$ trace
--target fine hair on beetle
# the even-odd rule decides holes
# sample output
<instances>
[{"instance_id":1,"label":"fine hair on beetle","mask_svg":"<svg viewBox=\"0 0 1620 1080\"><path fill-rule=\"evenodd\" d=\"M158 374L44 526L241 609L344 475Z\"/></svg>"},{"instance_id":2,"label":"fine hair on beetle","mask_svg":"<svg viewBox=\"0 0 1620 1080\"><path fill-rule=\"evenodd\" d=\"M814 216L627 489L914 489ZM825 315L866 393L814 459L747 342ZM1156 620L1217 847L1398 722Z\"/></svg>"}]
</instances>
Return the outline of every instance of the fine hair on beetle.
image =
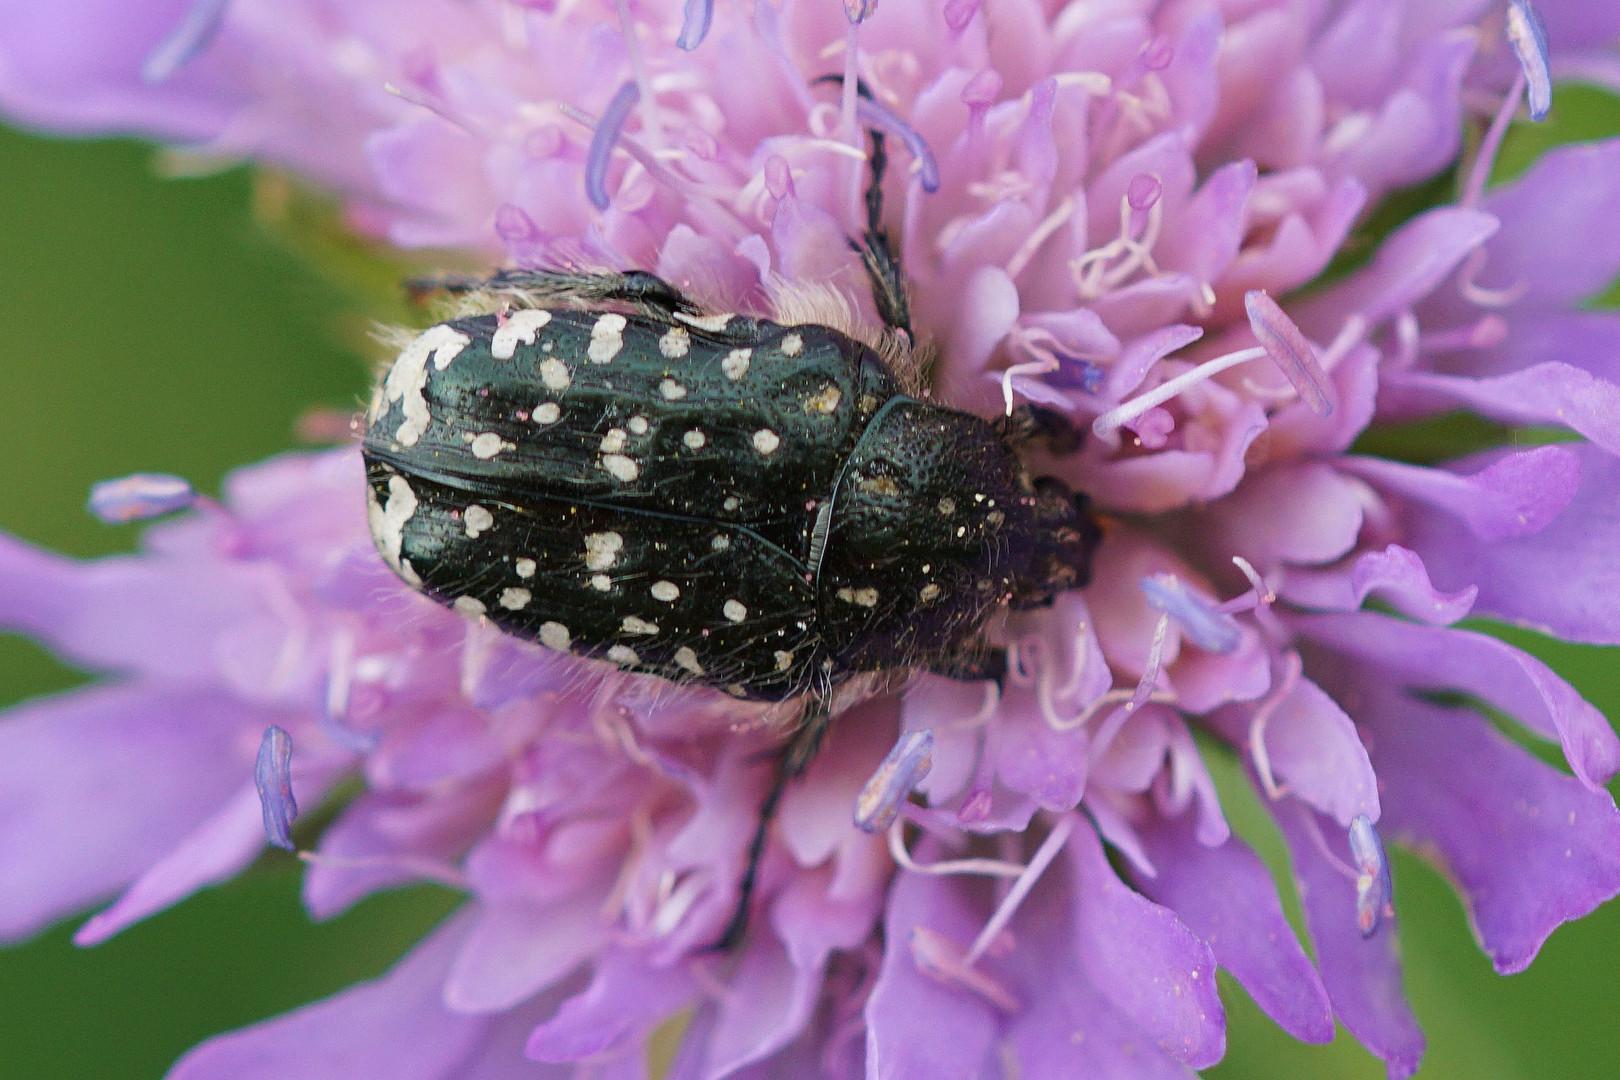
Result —
<instances>
[{"instance_id":1,"label":"fine hair on beetle","mask_svg":"<svg viewBox=\"0 0 1620 1080\"><path fill-rule=\"evenodd\" d=\"M927 387L933 351L913 335L903 275L882 225L885 136L872 129L864 233L850 242L867 275L876 324L833 284L767 280L761 316L714 310L653 273L592 268L506 269L486 278L441 278L415 286L446 297L445 320L421 332L387 334L397 353L371 400L365 441L371 532L384 561L410 585L475 621L556 650L613 664L656 700L681 684L706 686L753 704L744 724L786 729L738 885L734 912L715 944L729 947L746 931L760 861L782 793L815 756L831 719L869 696L898 690L917 672L999 681L1006 657L987 643L997 619L1086 583L1099 534L1083 500L1058 479L1031 477L1017 451L1028 442L1073 440L1064 418L1024 407L991 421L931 402ZM600 704L624 685L617 677L597 692Z\"/></svg>"}]
</instances>

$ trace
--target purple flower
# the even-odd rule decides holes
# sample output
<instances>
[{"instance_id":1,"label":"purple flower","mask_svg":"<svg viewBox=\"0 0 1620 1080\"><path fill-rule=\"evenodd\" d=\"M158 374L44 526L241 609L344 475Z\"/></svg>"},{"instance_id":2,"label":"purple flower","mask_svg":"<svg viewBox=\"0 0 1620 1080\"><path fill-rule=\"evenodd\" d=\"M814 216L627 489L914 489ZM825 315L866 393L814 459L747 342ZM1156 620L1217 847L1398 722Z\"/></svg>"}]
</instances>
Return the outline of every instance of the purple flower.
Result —
<instances>
[{"instance_id":1,"label":"purple flower","mask_svg":"<svg viewBox=\"0 0 1620 1080\"><path fill-rule=\"evenodd\" d=\"M181 1080L298 1076L449 1078L643 1071L648 1034L679 1016L687 1022L673 1077L1185 1075L1225 1052L1217 964L1295 1037L1326 1042L1337 1018L1399 1077L1416 1069L1424 1041L1403 999L1385 841L1414 848L1446 869L1498 971L1522 970L1554 928L1620 892L1620 815L1602 785L1620 769L1620 743L1602 717L1538 660L1455 622L1472 612L1591 642L1619 643L1620 318L1579 307L1620 271L1620 141L1559 149L1510 186L1483 192L1499 132L1548 71L1620 80L1601 47L1620 37L1611 4L1545 2L1545 58L1523 5L1274 4L1065 7L1009 2L519 4L73 1L0 13L0 107L56 130L141 130L204 152L279 164L339 193L355 227L405 245L455 245L516 264L600 263L653 270L719 307L766 310L778 281L830 283L870 317L857 255L867 123L895 134L887 201L920 332L940 347L934 394L990 415L1023 399L1064 413L1092 434L1048 467L1094 499L1108 523L1091 586L997 628L1010 662L1000 686L927 677L845 714L773 822L750 935L731 956L707 951L733 906L777 733L769 710L618 673L511 639L435 605L399 582L371 545L356 451L281 458L235 474L223 497L149 529L141 554L82 564L0 541L0 621L108 678L96 687L18 707L0 729L0 932L14 938L110 896L77 939L98 941L250 863L269 838L307 846L306 903L321 918L393 884L430 878L466 890L467 905L381 980L196 1048L171 1074ZM1461 409L1509 424L1558 425L1584 439L1422 467L1348 452L1370 426ZM1227 825L1193 731L1208 732L1240 758L1289 845L1316 960L1289 929L1268 871ZM1359 269L1305 296L1372 201L1456 164L1469 120L1492 124L1457 199L1404 222ZM1541 763L1498 733L1480 705L1561 746L1572 775ZM291 819L350 777L364 786L318 837ZM145 489L120 495L119 514L162 508Z\"/></svg>"}]
</instances>

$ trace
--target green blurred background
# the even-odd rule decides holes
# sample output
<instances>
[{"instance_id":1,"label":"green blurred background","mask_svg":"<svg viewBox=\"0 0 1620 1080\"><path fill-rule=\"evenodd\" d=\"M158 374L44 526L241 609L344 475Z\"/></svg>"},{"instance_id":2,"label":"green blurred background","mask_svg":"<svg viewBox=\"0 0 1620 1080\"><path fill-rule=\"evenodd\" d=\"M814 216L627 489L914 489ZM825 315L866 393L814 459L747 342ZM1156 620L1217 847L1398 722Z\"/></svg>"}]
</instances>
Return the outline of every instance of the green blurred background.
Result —
<instances>
[{"instance_id":1,"label":"green blurred background","mask_svg":"<svg viewBox=\"0 0 1620 1080\"><path fill-rule=\"evenodd\" d=\"M297 421L314 405L350 410L368 387L364 335L380 283L399 271L357 261L371 276L365 291L336 285L291 248L331 268L356 252L263 226L307 210L277 185L257 187L245 169L179 180L159 176L174 163L136 143L60 143L0 129L0 171L8 196L0 200L0 428L7 446L0 529L79 556L131 549L135 532L98 526L82 509L91 482L137 470L180 472L210 492L229 468L294 446ZM71 922L0 954L0 1080L155 1080L186 1047L209 1035L274 1014L381 971L455 902L442 889L409 889L374 899L332 923L313 925L299 908L297 863L277 853L228 886L210 890L90 951L70 945ZM1528 973L1499 979L1473 944L1459 904L1435 873L1413 858L1397 855L1395 869L1409 990L1431 1041L1424 1080L1620 1076L1620 903L1557 932ZM1343 1034L1329 1047L1304 1047L1284 1037L1226 980L1231 1025L1229 1058L1209 1075L1222 1079L1380 1077L1384 1070ZM1620 134L1620 101L1580 88L1560 92L1551 124L1515 130L1498 172L1516 173L1549 143ZM1514 631L1510 636L1550 661L1611 717L1620 717L1617 651L1566 646ZM71 686L80 680L26 641L0 635L0 706ZM1225 769L1227 809L1241 831L1267 833L1260 808Z\"/></svg>"}]
</instances>

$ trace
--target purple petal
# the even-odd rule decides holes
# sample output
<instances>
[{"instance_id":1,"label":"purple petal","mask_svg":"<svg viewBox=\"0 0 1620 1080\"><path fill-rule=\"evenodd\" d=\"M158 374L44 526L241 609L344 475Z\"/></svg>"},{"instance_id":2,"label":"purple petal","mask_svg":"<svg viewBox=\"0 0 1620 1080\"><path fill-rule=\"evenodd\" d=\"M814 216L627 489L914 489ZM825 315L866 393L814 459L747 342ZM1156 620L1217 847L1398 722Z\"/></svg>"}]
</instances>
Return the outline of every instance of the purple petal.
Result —
<instances>
[{"instance_id":1,"label":"purple petal","mask_svg":"<svg viewBox=\"0 0 1620 1080\"><path fill-rule=\"evenodd\" d=\"M1506 23L1508 39L1523 71L1528 89L1527 100L1531 120L1543 121L1551 109L1551 77L1549 69L1549 54L1545 26L1529 0L1509 0Z\"/></svg>"},{"instance_id":2,"label":"purple petal","mask_svg":"<svg viewBox=\"0 0 1620 1080\"><path fill-rule=\"evenodd\" d=\"M542 1062L568 1062L599 1055L639 1039L668 1016L682 1008L694 995L697 987L684 965L654 967L644 954L627 948L610 947L598 961L588 987L566 1000L554 1016L535 1028L527 1043L526 1056Z\"/></svg>"},{"instance_id":3,"label":"purple petal","mask_svg":"<svg viewBox=\"0 0 1620 1080\"><path fill-rule=\"evenodd\" d=\"M1305 462L1275 468L1247 477L1234 494L1210 509L1220 534L1220 550L1241 555L1265 571L1282 564L1315 565L1336 561L1353 547L1364 519L1364 493L1328 464Z\"/></svg>"},{"instance_id":4,"label":"purple petal","mask_svg":"<svg viewBox=\"0 0 1620 1080\"><path fill-rule=\"evenodd\" d=\"M1267 354L1283 373L1300 397L1314 413L1324 417L1332 414L1331 384L1317 359L1313 348L1298 327L1264 290L1252 290L1245 295L1245 303L1251 329Z\"/></svg>"},{"instance_id":5,"label":"purple petal","mask_svg":"<svg viewBox=\"0 0 1620 1080\"><path fill-rule=\"evenodd\" d=\"M796 967L776 935L756 932L749 940L739 964L727 983L727 993L718 1005L718 1015L708 1041L703 1080L721 1080L736 1070L769 1057L796 1038L809 1020L822 985L821 967L806 970Z\"/></svg>"},{"instance_id":6,"label":"purple petal","mask_svg":"<svg viewBox=\"0 0 1620 1080\"><path fill-rule=\"evenodd\" d=\"M465 920L455 919L436 930L383 976L281 1017L208 1040L181 1059L165 1080L284 1080L294 1076L317 1080L435 1080L463 1075L455 1069L486 1028L487 1020L450 1013L441 1002L440 987L463 934Z\"/></svg>"},{"instance_id":7,"label":"purple petal","mask_svg":"<svg viewBox=\"0 0 1620 1080\"><path fill-rule=\"evenodd\" d=\"M1270 871L1254 852L1235 837L1212 849L1196 840L1190 814L1173 819L1157 818L1138 825L1138 836L1158 872L1154 877L1133 873L1133 884L1151 900L1173 911L1186 926L1210 944L1217 961L1243 985L1260 1007L1290 1034L1306 1042L1325 1043L1334 1038L1333 1015L1322 982L1286 920Z\"/></svg>"},{"instance_id":8,"label":"purple petal","mask_svg":"<svg viewBox=\"0 0 1620 1080\"><path fill-rule=\"evenodd\" d=\"M1541 532L1574 497L1582 472L1581 456L1568 446L1544 446L1527 450L1483 455L1445 468L1430 468L1371 458L1345 458L1340 468L1462 521L1474 536L1489 543ZM1427 548L1416 542L1411 544L1434 572ZM1484 465L1473 472L1455 471Z\"/></svg>"},{"instance_id":9,"label":"purple petal","mask_svg":"<svg viewBox=\"0 0 1620 1080\"><path fill-rule=\"evenodd\" d=\"M1439 412L1460 406L1482 416L1514 424L1558 426L1574 431L1614 454L1620 454L1620 386L1567 363L1548 362L1496 377L1472 378L1415 371L1387 373L1382 387L1390 405L1403 411Z\"/></svg>"},{"instance_id":10,"label":"purple petal","mask_svg":"<svg viewBox=\"0 0 1620 1080\"><path fill-rule=\"evenodd\" d=\"M1149 1035L1159 1048L1193 1068L1205 1068L1220 1060L1225 1050L1224 1012L1214 982L1215 959L1208 946L1167 910L1124 885L1109 864L1100 841L1089 827L1075 828L1069 846L1074 893L1075 945L1080 965L1094 985L1111 1004Z\"/></svg>"},{"instance_id":11,"label":"purple petal","mask_svg":"<svg viewBox=\"0 0 1620 1080\"><path fill-rule=\"evenodd\" d=\"M630 112L640 100L640 90L634 81L626 81L616 92L598 120L587 154L584 177L586 192L592 204L600 210L606 210L611 202L606 186L607 174L613 153Z\"/></svg>"},{"instance_id":12,"label":"purple petal","mask_svg":"<svg viewBox=\"0 0 1620 1080\"><path fill-rule=\"evenodd\" d=\"M603 895L586 888L555 904L506 902L482 904L476 910L444 982L444 1006L460 1013L490 1013L506 1010L551 986L590 958L607 941L609 926L601 913Z\"/></svg>"},{"instance_id":13,"label":"purple petal","mask_svg":"<svg viewBox=\"0 0 1620 1080\"><path fill-rule=\"evenodd\" d=\"M1211 718L1214 724L1235 746L1246 750L1252 737L1252 717L1261 710L1267 710L1261 741L1273 775L1290 793L1336 821L1342 830L1358 815L1379 818L1378 781L1353 721L1326 692L1307 679L1302 679L1284 699L1255 706L1227 707Z\"/></svg>"},{"instance_id":14,"label":"purple petal","mask_svg":"<svg viewBox=\"0 0 1620 1080\"><path fill-rule=\"evenodd\" d=\"M1606 790L1592 790L1527 754L1470 711L1433 705L1363 681L1369 690L1363 714L1371 732L1375 764L1386 787L1386 830L1392 838L1436 860L1461 891L1477 938L1500 973L1523 971L1557 925L1585 915L1620 892L1620 813Z\"/></svg>"},{"instance_id":15,"label":"purple petal","mask_svg":"<svg viewBox=\"0 0 1620 1080\"><path fill-rule=\"evenodd\" d=\"M1490 194L1485 208L1502 221L1502 231L1486 245L1488 256L1486 283L1493 287L1518 285L1527 289L1517 305L1506 312L1511 321L1514 311L1570 307L1607 287L1620 269L1620 223L1612 209L1620 195L1620 138L1559 147L1546 152L1524 176Z\"/></svg>"},{"instance_id":16,"label":"purple petal","mask_svg":"<svg viewBox=\"0 0 1620 1080\"><path fill-rule=\"evenodd\" d=\"M1450 624L1468 614L1478 590L1473 585L1450 594L1435 589L1418 554L1393 543L1381 551L1368 551L1358 556L1348 570L1290 570L1278 592L1291 603L1306 608L1335 611L1356 611L1374 593L1403 615L1432 624Z\"/></svg>"},{"instance_id":17,"label":"purple petal","mask_svg":"<svg viewBox=\"0 0 1620 1080\"><path fill-rule=\"evenodd\" d=\"M867 1026L867 1076L881 1080L968 1080L978 1077L998 1031L991 1004L970 992L937 980L921 972L906 944L919 926L965 946L975 938L984 917L970 907L960 883L923 874L902 873L893 884L884 925L886 945L881 969L863 1013Z\"/></svg>"},{"instance_id":18,"label":"purple petal","mask_svg":"<svg viewBox=\"0 0 1620 1080\"><path fill-rule=\"evenodd\" d=\"M0 940L15 940L111 894L141 874L229 800L251 765L240 753L240 738L264 724L262 715L234 698L203 691L137 685L95 687L15 707L0 722L0 804L8 808L0 818L0 912ZM238 760L237 772L221 764Z\"/></svg>"},{"instance_id":19,"label":"purple petal","mask_svg":"<svg viewBox=\"0 0 1620 1080\"><path fill-rule=\"evenodd\" d=\"M116 524L147 520L190 507L196 500L196 492L184 478L167 474L139 473L117 479L99 482L92 487L87 509L103 523Z\"/></svg>"},{"instance_id":20,"label":"purple petal","mask_svg":"<svg viewBox=\"0 0 1620 1080\"><path fill-rule=\"evenodd\" d=\"M1300 632L1339 652L1379 665L1379 679L1417 690L1462 692L1484 701L1546 738L1559 740L1573 772L1589 787L1596 791L1620 770L1620 740L1604 716L1542 662L1497 638L1467 630L1423 627L1370 612L1347 616L1317 616L1291 620Z\"/></svg>"},{"instance_id":21,"label":"purple petal","mask_svg":"<svg viewBox=\"0 0 1620 1080\"><path fill-rule=\"evenodd\" d=\"M292 785L292 743L290 735L282 727L271 725L263 734L255 767L255 783L261 808L264 831L269 843L288 851L294 850L290 829L299 812Z\"/></svg>"},{"instance_id":22,"label":"purple petal","mask_svg":"<svg viewBox=\"0 0 1620 1080\"><path fill-rule=\"evenodd\" d=\"M1343 831L1296 800L1286 799L1271 806L1287 843L1321 977L1337 1017L1366 1048L1385 1061L1390 1080L1403 1080L1416 1070L1426 1043L1404 996L1395 920L1384 919L1371 937L1363 939L1356 925L1356 885L1335 865L1327 861L1319 846L1323 837L1339 836L1340 860L1349 857Z\"/></svg>"},{"instance_id":23,"label":"purple petal","mask_svg":"<svg viewBox=\"0 0 1620 1080\"><path fill-rule=\"evenodd\" d=\"M1524 623L1569 640L1605 644L1620 644L1620 569L1613 538L1620 533L1620 503L1614 496L1620 488L1620 461L1593 446L1568 445L1544 448L1565 455L1580 468L1579 487L1565 509L1537 533L1483 544L1473 532L1441 514L1416 515L1409 523L1408 544L1421 555L1436 582L1449 588L1475 582L1480 588L1475 612ZM1566 490L1568 470L1560 462L1540 478L1549 490L1539 496L1555 506ZM1524 483L1534 485L1535 475L1528 475Z\"/></svg>"}]
</instances>

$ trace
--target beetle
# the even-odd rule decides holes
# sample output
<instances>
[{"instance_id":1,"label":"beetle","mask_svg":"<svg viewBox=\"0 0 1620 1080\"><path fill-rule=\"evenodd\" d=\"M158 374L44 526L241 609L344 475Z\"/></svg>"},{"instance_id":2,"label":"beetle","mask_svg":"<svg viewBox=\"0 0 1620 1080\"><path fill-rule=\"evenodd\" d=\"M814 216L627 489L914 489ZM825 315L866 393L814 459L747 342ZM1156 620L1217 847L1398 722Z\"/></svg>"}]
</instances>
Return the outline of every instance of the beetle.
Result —
<instances>
[{"instance_id":1,"label":"beetle","mask_svg":"<svg viewBox=\"0 0 1620 1080\"><path fill-rule=\"evenodd\" d=\"M926 357L913 343L903 277L881 226L882 133L873 131L866 231L857 243L883 327L873 334L826 288L784 292L770 317L713 311L648 272L503 271L488 279L435 283L465 297L466 314L427 329L405 345L374 393L363 443L375 544L398 576L441 603L544 646L754 701L800 703L798 722L782 747L723 945L741 934L768 826L785 787L812 760L833 712L918 670L965 678L995 677L999 656L983 644L983 628L998 609L1041 606L1062 590L1086 584L1099 533L1081 498L1059 479L1032 477L1016 451L1044 427L1027 408L994 422L929 401L919 383Z\"/></svg>"}]
</instances>

